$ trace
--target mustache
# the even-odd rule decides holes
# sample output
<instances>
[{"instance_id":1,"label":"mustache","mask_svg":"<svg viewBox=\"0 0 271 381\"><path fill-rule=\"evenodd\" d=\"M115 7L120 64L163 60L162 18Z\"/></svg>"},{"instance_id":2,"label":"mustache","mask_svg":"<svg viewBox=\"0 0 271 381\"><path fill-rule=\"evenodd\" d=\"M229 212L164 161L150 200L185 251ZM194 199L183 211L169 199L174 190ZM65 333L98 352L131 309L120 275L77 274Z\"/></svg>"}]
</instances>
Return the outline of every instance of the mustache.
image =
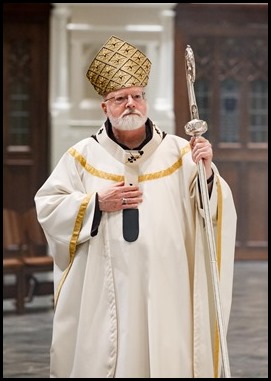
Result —
<instances>
[{"instance_id":1,"label":"mustache","mask_svg":"<svg viewBox=\"0 0 271 381\"><path fill-rule=\"evenodd\" d=\"M142 117L142 114L140 112L130 109L125 111L124 111L122 115L120 116L123 117L129 115L136 115L140 117Z\"/></svg>"}]
</instances>

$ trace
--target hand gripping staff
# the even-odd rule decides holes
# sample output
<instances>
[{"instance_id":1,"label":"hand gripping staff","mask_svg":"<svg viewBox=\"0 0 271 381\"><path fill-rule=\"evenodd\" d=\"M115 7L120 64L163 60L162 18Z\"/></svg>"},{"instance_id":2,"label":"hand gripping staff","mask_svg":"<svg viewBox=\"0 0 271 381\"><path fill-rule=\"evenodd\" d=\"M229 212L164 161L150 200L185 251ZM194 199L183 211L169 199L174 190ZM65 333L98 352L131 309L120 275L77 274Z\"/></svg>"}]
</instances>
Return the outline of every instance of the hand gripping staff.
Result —
<instances>
[{"instance_id":1,"label":"hand gripping staff","mask_svg":"<svg viewBox=\"0 0 271 381\"><path fill-rule=\"evenodd\" d=\"M208 189L205 170L202 160L198 161L198 170L201 193L203 207L204 211L206 230L207 239L210 257L211 272L216 311L217 318L220 338L220 344L224 374L224 378L231 378L226 338L224 327L221 305L220 299L218 271L216 249L210 210ZM199 115L194 92L195 72L195 63L193 51L188 44L185 53L186 75L191 119L185 126L185 131L188 135L197 137L200 136L207 131L207 124L204 120L199 120Z\"/></svg>"}]
</instances>

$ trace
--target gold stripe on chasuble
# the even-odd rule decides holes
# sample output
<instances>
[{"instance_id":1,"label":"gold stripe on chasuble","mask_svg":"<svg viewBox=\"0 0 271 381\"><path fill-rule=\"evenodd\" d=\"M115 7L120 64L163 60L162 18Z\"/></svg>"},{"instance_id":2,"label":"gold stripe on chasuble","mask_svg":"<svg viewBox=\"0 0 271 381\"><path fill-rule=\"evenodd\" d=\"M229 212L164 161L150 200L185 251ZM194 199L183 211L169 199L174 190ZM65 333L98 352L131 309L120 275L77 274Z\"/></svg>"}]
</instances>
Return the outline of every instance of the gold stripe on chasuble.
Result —
<instances>
[{"instance_id":1,"label":"gold stripe on chasuble","mask_svg":"<svg viewBox=\"0 0 271 381\"><path fill-rule=\"evenodd\" d=\"M73 148L70 148L68 152L78 161L85 170L94 176L101 178L118 182L124 181L124 176L106 172L98 170L89 164L87 162L85 158L77 151ZM153 180L168 176L172 174L182 166L182 158L185 154L191 150L189 143L188 145L181 149L181 154L179 159L169 167L163 170L156 172L139 175L138 182L142 182L150 180Z\"/></svg>"},{"instance_id":2,"label":"gold stripe on chasuble","mask_svg":"<svg viewBox=\"0 0 271 381\"><path fill-rule=\"evenodd\" d=\"M222 229L222 206L223 208L222 199L222 192L221 185L219 177L217 177L216 185L217 187L217 227L216 248L217 260L218 273L220 274L221 266L221 251ZM214 338L214 378L219 378L219 357L220 341L218 323L216 319L215 333Z\"/></svg>"},{"instance_id":3,"label":"gold stripe on chasuble","mask_svg":"<svg viewBox=\"0 0 271 381\"><path fill-rule=\"evenodd\" d=\"M88 205L90 200L94 193L87 195L81 204L78 212L76 218L71 238L69 246L69 249L70 259L68 267L66 268L64 272L57 288L55 299L55 308L57 303L61 289L74 261L76 251L76 247L83 221L87 206Z\"/></svg>"},{"instance_id":4,"label":"gold stripe on chasuble","mask_svg":"<svg viewBox=\"0 0 271 381\"><path fill-rule=\"evenodd\" d=\"M170 175L180 168L182 164L182 157L176 161L173 165L164 170L152 173L141 175L139 175L138 180L140 182L151 180L159 179Z\"/></svg>"}]
</instances>

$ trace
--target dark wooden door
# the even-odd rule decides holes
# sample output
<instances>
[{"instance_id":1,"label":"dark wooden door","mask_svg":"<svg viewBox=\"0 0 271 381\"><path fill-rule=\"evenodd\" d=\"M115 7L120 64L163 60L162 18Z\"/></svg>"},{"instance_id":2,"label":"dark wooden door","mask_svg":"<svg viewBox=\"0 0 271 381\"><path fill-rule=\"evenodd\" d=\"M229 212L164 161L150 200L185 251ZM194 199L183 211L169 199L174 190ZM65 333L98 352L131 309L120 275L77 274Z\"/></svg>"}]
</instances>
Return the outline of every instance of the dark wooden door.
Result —
<instances>
[{"instance_id":1,"label":"dark wooden door","mask_svg":"<svg viewBox=\"0 0 271 381\"><path fill-rule=\"evenodd\" d=\"M184 55L186 46L190 45L194 52L196 67L195 91L200 118L207 122L208 130L205 136L212 142L214 153L214 161L223 176L232 188L238 216L236 251L236 259L266 259L268 238L267 221L268 192L267 187L267 154L268 110L267 103L268 75L267 38L268 12L267 5L247 4L242 5L230 4L177 4L176 11L175 38L175 109L177 134L185 137L184 126L190 119L188 103Z\"/></svg>"},{"instance_id":2,"label":"dark wooden door","mask_svg":"<svg viewBox=\"0 0 271 381\"><path fill-rule=\"evenodd\" d=\"M20 4L5 3L3 9L3 95L3 155L4 207L23 212L34 205L33 199L36 192L48 175L49 149L49 141L48 80L49 24L50 4L32 4L28 3Z\"/></svg>"}]
</instances>

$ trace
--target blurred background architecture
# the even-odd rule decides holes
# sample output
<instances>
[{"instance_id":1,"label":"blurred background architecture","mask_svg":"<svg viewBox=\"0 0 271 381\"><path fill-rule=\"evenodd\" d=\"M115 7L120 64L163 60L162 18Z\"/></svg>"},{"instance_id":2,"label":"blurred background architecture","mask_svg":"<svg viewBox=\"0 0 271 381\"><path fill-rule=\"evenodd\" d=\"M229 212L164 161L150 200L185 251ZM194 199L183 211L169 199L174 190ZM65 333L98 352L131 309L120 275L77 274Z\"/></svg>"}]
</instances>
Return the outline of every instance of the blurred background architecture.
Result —
<instances>
[{"instance_id":1,"label":"blurred background architecture","mask_svg":"<svg viewBox=\"0 0 271 381\"><path fill-rule=\"evenodd\" d=\"M187 43L193 48L196 62L196 77L195 88L200 117L209 124L207 136L213 144L215 161L232 188L238 212L238 230L236 252L236 259L267 259L267 152L268 110L267 105L268 61L267 57L268 3L227 4L139 3L124 4L92 3L24 3L20 4L4 3L4 29L3 61L4 95L3 101L4 119L3 127L4 141L4 207L11 208L23 213L33 206L33 196L67 148L79 140L90 135L98 129L105 119L100 106L100 98L89 83L85 75L90 62L101 45L112 35L116 35L141 48L153 62L149 85L146 90L150 108L149 114L163 130L185 137L184 126L190 119L184 64L184 53Z\"/></svg>"}]
</instances>

